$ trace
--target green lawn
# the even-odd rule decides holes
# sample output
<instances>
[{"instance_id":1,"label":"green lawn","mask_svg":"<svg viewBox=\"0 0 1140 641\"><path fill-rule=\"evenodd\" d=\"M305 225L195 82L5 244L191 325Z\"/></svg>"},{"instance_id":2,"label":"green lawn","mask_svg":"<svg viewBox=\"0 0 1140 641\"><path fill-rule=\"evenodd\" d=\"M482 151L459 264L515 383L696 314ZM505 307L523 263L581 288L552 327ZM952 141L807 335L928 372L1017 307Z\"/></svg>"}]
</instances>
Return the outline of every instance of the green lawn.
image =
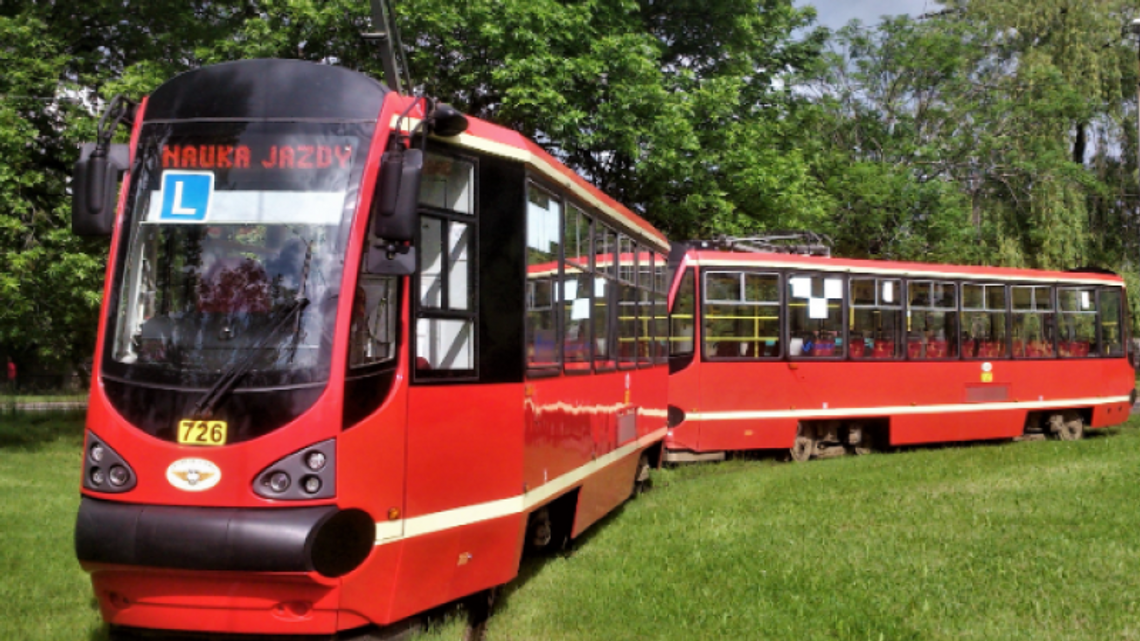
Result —
<instances>
[{"instance_id":1,"label":"green lawn","mask_svg":"<svg viewBox=\"0 0 1140 641\"><path fill-rule=\"evenodd\" d=\"M596 527L569 554L525 563L522 579L505 589L488 629L488 639L849 639L853 640L940 639L1140 639L1140 432L1138 419L1121 429L1077 443L1043 442L920 449L886 455L820 461L799 465L743 460L660 471L654 489ZM4 535L0 542L0 639L96 641L104 638L87 580L74 560L71 536L76 506L82 420L29 414L18 418L0 415L0 487L8 491L0 505ZM426 637L461 639L461 619L453 609Z\"/></svg>"}]
</instances>

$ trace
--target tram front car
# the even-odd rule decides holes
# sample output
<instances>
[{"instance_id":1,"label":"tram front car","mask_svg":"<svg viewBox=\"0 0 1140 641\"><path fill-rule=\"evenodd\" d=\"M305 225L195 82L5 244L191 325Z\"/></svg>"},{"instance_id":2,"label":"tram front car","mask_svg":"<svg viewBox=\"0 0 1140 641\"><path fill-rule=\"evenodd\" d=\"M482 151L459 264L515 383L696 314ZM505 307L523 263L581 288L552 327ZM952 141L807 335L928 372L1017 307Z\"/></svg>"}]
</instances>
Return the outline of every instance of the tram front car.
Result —
<instances>
[{"instance_id":1,"label":"tram front car","mask_svg":"<svg viewBox=\"0 0 1140 641\"><path fill-rule=\"evenodd\" d=\"M296 61L256 60L223 64L186 73L165 83L126 116L134 126L117 207L114 154L106 131L101 149L88 147L77 166L74 223L77 233L113 236L91 391L76 546L106 621L125 634L136 628L255 634L330 634L378 622L396 614L383 595L393 593L397 547L376 546L378 522L399 520L403 502L403 405L408 359L398 320L404 317L412 224L408 201L376 186L415 193L417 150L403 151L408 138L393 133L392 125L413 101L352 70ZM467 122L453 110L434 120L417 106L409 111L437 135L462 132ZM375 234L387 229L385 246Z\"/></svg>"}]
</instances>

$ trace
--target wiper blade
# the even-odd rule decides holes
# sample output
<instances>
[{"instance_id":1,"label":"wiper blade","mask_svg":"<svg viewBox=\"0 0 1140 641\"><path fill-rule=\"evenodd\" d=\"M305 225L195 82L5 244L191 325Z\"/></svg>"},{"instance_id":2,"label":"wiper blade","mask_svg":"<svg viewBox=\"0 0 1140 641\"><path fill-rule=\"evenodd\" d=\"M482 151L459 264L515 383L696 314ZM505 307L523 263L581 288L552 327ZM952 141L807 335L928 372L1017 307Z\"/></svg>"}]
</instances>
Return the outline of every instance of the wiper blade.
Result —
<instances>
[{"instance_id":1,"label":"wiper blade","mask_svg":"<svg viewBox=\"0 0 1140 641\"><path fill-rule=\"evenodd\" d=\"M233 388L242 377L250 370L262 351L267 345L289 321L295 318L299 318L300 313L307 307L310 302L308 298L301 295L290 307L272 328L262 336L256 345L252 347L243 359L235 363L225 370L216 382L196 404L193 410L193 416L197 419L207 419L211 417L217 405Z\"/></svg>"}]
</instances>

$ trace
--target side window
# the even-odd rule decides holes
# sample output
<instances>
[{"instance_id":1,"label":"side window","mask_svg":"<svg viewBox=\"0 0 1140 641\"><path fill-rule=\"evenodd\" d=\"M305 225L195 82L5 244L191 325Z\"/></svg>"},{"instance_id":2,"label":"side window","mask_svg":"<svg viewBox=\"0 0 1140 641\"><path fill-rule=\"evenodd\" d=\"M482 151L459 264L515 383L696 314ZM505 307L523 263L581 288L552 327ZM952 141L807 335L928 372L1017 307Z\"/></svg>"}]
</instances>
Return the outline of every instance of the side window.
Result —
<instances>
[{"instance_id":1,"label":"side window","mask_svg":"<svg viewBox=\"0 0 1140 641\"><path fill-rule=\"evenodd\" d=\"M562 283L564 366L567 371L590 371L592 355L591 292L591 261L592 255L591 238L592 220L575 205L568 205L565 219L563 279Z\"/></svg>"},{"instance_id":2,"label":"side window","mask_svg":"<svg viewBox=\"0 0 1140 641\"><path fill-rule=\"evenodd\" d=\"M828 276L791 273L787 278L787 310L789 330L789 355L795 357L827 358L844 356L843 335L843 297L844 284L842 276Z\"/></svg>"},{"instance_id":3,"label":"side window","mask_svg":"<svg viewBox=\"0 0 1140 641\"><path fill-rule=\"evenodd\" d=\"M1012 320L1013 356L1017 358L1038 358L1054 356L1054 308L1052 296L1052 288L1048 286L1012 286L1011 291L1013 314Z\"/></svg>"},{"instance_id":4,"label":"side window","mask_svg":"<svg viewBox=\"0 0 1140 641\"><path fill-rule=\"evenodd\" d=\"M705 304L703 318L704 353L707 358L772 358L781 356L780 335L780 287L778 275L746 272L705 272L704 291Z\"/></svg>"},{"instance_id":5,"label":"side window","mask_svg":"<svg viewBox=\"0 0 1140 641\"><path fill-rule=\"evenodd\" d=\"M613 369L616 364L614 332L616 313L616 234L611 230L600 223L595 223L594 247L593 310L594 361L596 369Z\"/></svg>"},{"instance_id":6,"label":"side window","mask_svg":"<svg viewBox=\"0 0 1140 641\"><path fill-rule=\"evenodd\" d=\"M423 185L420 198L421 210L417 248L419 267L416 302L416 375L437 372L475 372L476 313L474 291L475 274L473 264L475 229L473 185L475 176L475 163L430 152L425 158Z\"/></svg>"},{"instance_id":7,"label":"side window","mask_svg":"<svg viewBox=\"0 0 1140 641\"><path fill-rule=\"evenodd\" d=\"M871 278L851 278L849 288L850 293L849 334L849 352L852 359L889 359L901 357L903 344L902 338L903 316L901 281L897 279Z\"/></svg>"},{"instance_id":8,"label":"side window","mask_svg":"<svg viewBox=\"0 0 1140 641\"><path fill-rule=\"evenodd\" d=\"M1101 330L1102 355L1106 356L1119 357L1125 354L1122 312L1122 290L1118 288L1102 288L1100 292L1099 305L1099 315Z\"/></svg>"},{"instance_id":9,"label":"side window","mask_svg":"<svg viewBox=\"0 0 1140 641\"><path fill-rule=\"evenodd\" d=\"M965 358L982 358L986 359L1003 358L1009 356L1009 344L1007 330L1007 304L1006 289L1004 285L962 284L962 310L961 345L962 353Z\"/></svg>"},{"instance_id":10,"label":"side window","mask_svg":"<svg viewBox=\"0 0 1140 641\"><path fill-rule=\"evenodd\" d=\"M526 294L526 357L528 368L552 368L561 366L561 351L555 311L558 304L558 291L554 284L560 281L559 267L562 221L562 204L555 196L533 184L529 184L526 217L527 271Z\"/></svg>"},{"instance_id":11,"label":"side window","mask_svg":"<svg viewBox=\"0 0 1140 641\"><path fill-rule=\"evenodd\" d=\"M618 321L617 325L618 359L620 366L627 367L635 365L637 361L638 318L637 265L636 247L632 240L623 234L618 234Z\"/></svg>"},{"instance_id":12,"label":"side window","mask_svg":"<svg viewBox=\"0 0 1140 641\"><path fill-rule=\"evenodd\" d=\"M361 273L355 293L350 330L349 353L349 368L356 368L393 360L396 354L396 322L398 309L397 278L390 276L378 276Z\"/></svg>"},{"instance_id":13,"label":"side window","mask_svg":"<svg viewBox=\"0 0 1140 641\"><path fill-rule=\"evenodd\" d=\"M957 341L958 336L957 287L955 283L939 281L910 281L908 285L907 336L907 357L914 360L958 358Z\"/></svg>"},{"instance_id":14,"label":"side window","mask_svg":"<svg viewBox=\"0 0 1140 641\"><path fill-rule=\"evenodd\" d=\"M669 339L670 349L670 356L687 356L692 355L694 350L696 297L695 292L695 276L693 268L689 268L684 273L680 281L669 317L670 329Z\"/></svg>"},{"instance_id":15,"label":"side window","mask_svg":"<svg viewBox=\"0 0 1140 641\"><path fill-rule=\"evenodd\" d=\"M1099 349L1097 341L1097 303L1096 290L1092 288L1058 288L1059 324L1058 355L1067 358L1079 358L1098 355Z\"/></svg>"},{"instance_id":16,"label":"side window","mask_svg":"<svg viewBox=\"0 0 1140 641\"><path fill-rule=\"evenodd\" d=\"M654 335L654 363L667 363L669 354L669 320L667 304L668 287L669 283L667 261L663 255L655 253L653 261L653 295Z\"/></svg>"},{"instance_id":17,"label":"side window","mask_svg":"<svg viewBox=\"0 0 1140 641\"><path fill-rule=\"evenodd\" d=\"M637 297L638 303L637 346L637 361L640 366L650 366L653 362L654 342L654 302L653 289L654 285L653 270L653 254L637 244Z\"/></svg>"}]
</instances>

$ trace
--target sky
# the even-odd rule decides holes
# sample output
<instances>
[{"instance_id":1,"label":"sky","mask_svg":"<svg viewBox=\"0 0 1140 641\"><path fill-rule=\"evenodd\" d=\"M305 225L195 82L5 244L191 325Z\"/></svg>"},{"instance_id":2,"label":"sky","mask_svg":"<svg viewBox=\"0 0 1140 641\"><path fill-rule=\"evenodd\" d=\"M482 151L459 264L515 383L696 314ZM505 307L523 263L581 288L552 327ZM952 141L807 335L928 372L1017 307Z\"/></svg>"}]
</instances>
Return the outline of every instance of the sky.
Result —
<instances>
[{"instance_id":1,"label":"sky","mask_svg":"<svg viewBox=\"0 0 1140 641\"><path fill-rule=\"evenodd\" d=\"M815 5L818 14L817 23L836 30L852 19L857 18L868 24L875 24L883 14L891 15L905 13L915 16L931 11L938 11L942 6L934 0L794 0L796 6Z\"/></svg>"}]
</instances>

